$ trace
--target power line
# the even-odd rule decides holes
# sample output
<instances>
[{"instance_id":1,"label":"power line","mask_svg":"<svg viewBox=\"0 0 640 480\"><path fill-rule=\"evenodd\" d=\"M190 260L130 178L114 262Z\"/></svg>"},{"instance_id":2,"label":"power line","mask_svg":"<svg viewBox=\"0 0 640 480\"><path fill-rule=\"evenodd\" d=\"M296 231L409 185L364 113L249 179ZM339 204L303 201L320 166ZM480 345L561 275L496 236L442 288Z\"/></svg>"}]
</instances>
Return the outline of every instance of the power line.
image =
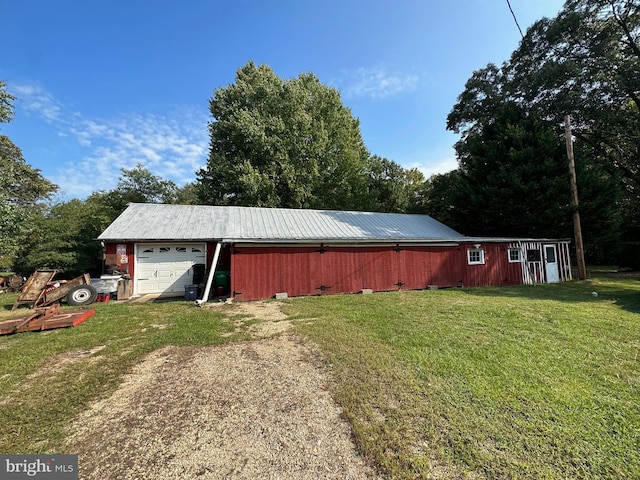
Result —
<instances>
[{"instance_id":1,"label":"power line","mask_svg":"<svg viewBox=\"0 0 640 480\"><path fill-rule=\"evenodd\" d=\"M518 29L520 33L522 38L524 38L523 32L522 31L515 14L511 6L510 1L511 0L506 0L510 11L512 15Z\"/></svg>"}]
</instances>

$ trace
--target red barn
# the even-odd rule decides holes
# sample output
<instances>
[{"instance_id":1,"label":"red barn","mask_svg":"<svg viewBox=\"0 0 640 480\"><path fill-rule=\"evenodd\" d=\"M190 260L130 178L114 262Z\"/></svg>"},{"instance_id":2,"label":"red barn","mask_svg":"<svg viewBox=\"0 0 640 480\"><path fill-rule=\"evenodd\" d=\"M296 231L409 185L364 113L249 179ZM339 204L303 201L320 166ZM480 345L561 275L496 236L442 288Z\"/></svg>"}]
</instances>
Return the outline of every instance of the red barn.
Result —
<instances>
[{"instance_id":1,"label":"red barn","mask_svg":"<svg viewBox=\"0 0 640 480\"><path fill-rule=\"evenodd\" d=\"M201 291L223 293L241 301L269 298L279 294L294 296L453 287L494 286L558 282L571 279L569 239L551 239L466 237L428 216L350 211L307 210L272 208L151 204L132 204L98 237L105 245L105 264L129 274L133 281L133 294L162 293L183 293L188 285L201 284Z\"/></svg>"}]
</instances>

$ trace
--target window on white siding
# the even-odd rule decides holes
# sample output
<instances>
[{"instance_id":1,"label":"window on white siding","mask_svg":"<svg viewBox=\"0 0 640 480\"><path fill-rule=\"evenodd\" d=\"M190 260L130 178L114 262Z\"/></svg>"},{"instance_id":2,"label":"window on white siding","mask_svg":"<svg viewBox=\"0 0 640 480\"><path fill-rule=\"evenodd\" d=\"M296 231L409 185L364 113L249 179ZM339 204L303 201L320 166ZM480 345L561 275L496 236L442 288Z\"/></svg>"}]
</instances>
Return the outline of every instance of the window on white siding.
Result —
<instances>
[{"instance_id":1,"label":"window on white siding","mask_svg":"<svg viewBox=\"0 0 640 480\"><path fill-rule=\"evenodd\" d=\"M511 263L520 263L523 261L523 257L521 249L517 248L510 248L508 249L509 261Z\"/></svg>"},{"instance_id":2,"label":"window on white siding","mask_svg":"<svg viewBox=\"0 0 640 480\"><path fill-rule=\"evenodd\" d=\"M528 250L527 251L527 261L530 262L540 262L541 260L541 254L540 250L535 249L530 249Z\"/></svg>"},{"instance_id":3,"label":"window on white siding","mask_svg":"<svg viewBox=\"0 0 640 480\"><path fill-rule=\"evenodd\" d=\"M469 265L480 264L485 264L484 251L483 249L469 249L468 251L467 249L468 257L468 263Z\"/></svg>"}]
</instances>

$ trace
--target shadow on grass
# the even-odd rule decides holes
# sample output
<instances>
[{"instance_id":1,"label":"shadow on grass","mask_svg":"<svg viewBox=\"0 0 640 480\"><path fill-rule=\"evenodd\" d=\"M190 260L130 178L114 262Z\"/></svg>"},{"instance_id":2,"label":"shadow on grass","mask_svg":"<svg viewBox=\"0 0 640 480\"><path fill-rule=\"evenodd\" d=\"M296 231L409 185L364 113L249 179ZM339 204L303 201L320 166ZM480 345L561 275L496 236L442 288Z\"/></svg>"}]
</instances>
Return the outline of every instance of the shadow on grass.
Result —
<instances>
[{"instance_id":1,"label":"shadow on grass","mask_svg":"<svg viewBox=\"0 0 640 480\"><path fill-rule=\"evenodd\" d=\"M506 287L471 288L463 289L466 294L474 296L489 297L525 298L535 300L544 300L576 303L610 301L615 305L625 310L635 313L640 313L640 280L626 278L622 279L607 276L586 281L577 281L555 284L523 285L524 286Z\"/></svg>"},{"instance_id":2,"label":"shadow on grass","mask_svg":"<svg viewBox=\"0 0 640 480\"><path fill-rule=\"evenodd\" d=\"M0 293L0 311L8 311L12 310L13 306L19 295L16 293Z\"/></svg>"}]
</instances>

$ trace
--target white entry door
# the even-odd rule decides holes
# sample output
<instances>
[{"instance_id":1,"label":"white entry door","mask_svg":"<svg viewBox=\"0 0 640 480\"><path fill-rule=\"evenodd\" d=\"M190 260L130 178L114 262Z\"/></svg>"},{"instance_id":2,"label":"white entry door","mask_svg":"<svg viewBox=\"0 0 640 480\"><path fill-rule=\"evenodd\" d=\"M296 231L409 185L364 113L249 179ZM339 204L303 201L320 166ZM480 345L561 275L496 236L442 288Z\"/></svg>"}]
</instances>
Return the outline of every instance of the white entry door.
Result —
<instances>
[{"instance_id":1,"label":"white entry door","mask_svg":"<svg viewBox=\"0 0 640 480\"><path fill-rule=\"evenodd\" d=\"M193 264L205 264L206 260L205 244L187 244L137 244L136 249L136 260L134 290L136 294L159 293L184 293L184 286L193 283Z\"/></svg>"},{"instance_id":2,"label":"white entry door","mask_svg":"<svg viewBox=\"0 0 640 480\"><path fill-rule=\"evenodd\" d=\"M557 257L557 251L555 245L544 245L544 254L546 278L547 283L559 283L559 271Z\"/></svg>"}]
</instances>

